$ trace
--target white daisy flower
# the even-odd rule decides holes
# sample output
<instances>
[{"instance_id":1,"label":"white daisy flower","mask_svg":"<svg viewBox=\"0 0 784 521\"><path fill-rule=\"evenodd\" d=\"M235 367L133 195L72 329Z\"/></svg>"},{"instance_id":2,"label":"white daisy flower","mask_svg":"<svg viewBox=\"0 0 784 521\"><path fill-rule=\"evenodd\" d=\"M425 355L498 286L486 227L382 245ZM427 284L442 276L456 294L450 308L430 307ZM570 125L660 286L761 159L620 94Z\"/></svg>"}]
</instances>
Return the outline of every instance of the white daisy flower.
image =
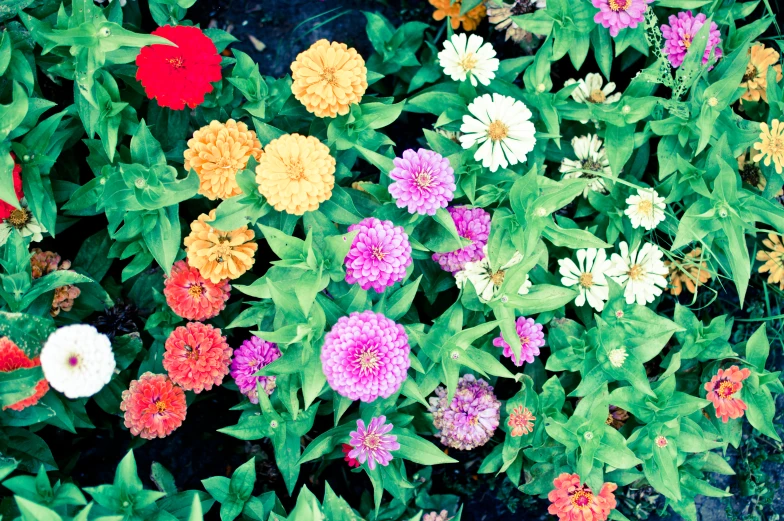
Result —
<instances>
[{"instance_id":1,"label":"white daisy flower","mask_svg":"<svg viewBox=\"0 0 784 521\"><path fill-rule=\"evenodd\" d=\"M656 191L652 189L641 189L637 188L637 195L631 195L625 201L628 206L624 213L630 218L633 228L638 228L641 226L647 230L652 230L661 222L665 220L665 198L658 195Z\"/></svg>"},{"instance_id":2,"label":"white daisy flower","mask_svg":"<svg viewBox=\"0 0 784 521\"><path fill-rule=\"evenodd\" d=\"M601 75L597 73L588 73L584 79L570 79L564 82L564 86L568 86L576 83L578 87L572 91L571 96L577 103L596 104L611 104L616 102L621 98L622 93L614 93L616 86L614 82L609 82L603 86L604 81ZM581 120L581 123L587 123L589 120Z\"/></svg>"},{"instance_id":3,"label":"white daisy flower","mask_svg":"<svg viewBox=\"0 0 784 521\"><path fill-rule=\"evenodd\" d=\"M533 150L536 142L534 125L530 120L532 114L525 104L511 97L498 94L486 94L475 99L467 108L472 115L464 115L460 131L465 134L459 138L464 149L470 148L476 144L480 145L474 156L474 160L481 161L483 166L494 172L500 167L506 168L510 164L514 165L525 161L528 153Z\"/></svg>"},{"instance_id":4,"label":"white daisy flower","mask_svg":"<svg viewBox=\"0 0 784 521\"><path fill-rule=\"evenodd\" d=\"M518 264L522 261L523 255L516 251L512 258L495 272L492 270L487 252L487 245L483 249L485 257L479 261L466 263L465 268L455 274L455 279L457 287L461 290L465 285L466 280L470 281L474 287L480 300L484 302L489 302L496 295L504 280L506 271ZM526 279L518 291L518 295L524 295L528 293L532 284L527 274Z\"/></svg>"},{"instance_id":5,"label":"white daisy flower","mask_svg":"<svg viewBox=\"0 0 784 521\"><path fill-rule=\"evenodd\" d=\"M564 174L563 179L581 178L580 177L591 179L591 181L582 192L585 198L590 191L606 193L607 187L604 179L600 176L582 172L581 170L596 172L601 172L606 175L613 175L602 142L597 135L589 134L585 136L575 137L571 141L577 160L564 158L559 170Z\"/></svg>"},{"instance_id":6,"label":"white daisy flower","mask_svg":"<svg viewBox=\"0 0 784 521\"><path fill-rule=\"evenodd\" d=\"M8 218L0 222L0 246L4 245L7 241L13 228L17 229L21 233L22 237L31 237L32 242L39 242L44 239L42 233L47 231L33 215L29 209L25 197L20 202L21 209L14 209Z\"/></svg>"},{"instance_id":7,"label":"white daisy flower","mask_svg":"<svg viewBox=\"0 0 784 521\"><path fill-rule=\"evenodd\" d=\"M45 377L53 388L70 398L90 397L100 391L112 378L116 365L111 343L107 336L100 333L91 325L75 324L59 328L49 336L40 354L41 365Z\"/></svg>"},{"instance_id":8,"label":"white daisy flower","mask_svg":"<svg viewBox=\"0 0 784 521\"><path fill-rule=\"evenodd\" d=\"M489 42L485 43L482 37L474 34L469 37L465 33L455 34L444 42L444 49L438 54L439 62L445 74L450 76L455 81L464 81L468 78L473 86L477 86L477 81L485 85L489 85L490 81L495 78L495 72L499 67L499 61L496 57L496 53L492 46Z\"/></svg>"},{"instance_id":9,"label":"white daisy flower","mask_svg":"<svg viewBox=\"0 0 784 521\"><path fill-rule=\"evenodd\" d=\"M611 259L612 265L607 274L620 284L625 285L624 294L628 305L635 302L640 305L645 305L654 301L657 296L661 295L663 290L667 285L666 276L669 270L662 260L663 253L657 246L646 242L641 249L630 252L628 245L625 241L619 244L620 254L614 253Z\"/></svg>"},{"instance_id":10,"label":"white daisy flower","mask_svg":"<svg viewBox=\"0 0 784 521\"><path fill-rule=\"evenodd\" d=\"M568 287L578 285L579 294L575 300L576 306L583 306L586 301L597 311L603 311L604 303L609 297L609 289L604 273L612 267L604 249L589 248L577 250L577 265L570 258L558 259L559 271L562 276L561 283Z\"/></svg>"}]
</instances>

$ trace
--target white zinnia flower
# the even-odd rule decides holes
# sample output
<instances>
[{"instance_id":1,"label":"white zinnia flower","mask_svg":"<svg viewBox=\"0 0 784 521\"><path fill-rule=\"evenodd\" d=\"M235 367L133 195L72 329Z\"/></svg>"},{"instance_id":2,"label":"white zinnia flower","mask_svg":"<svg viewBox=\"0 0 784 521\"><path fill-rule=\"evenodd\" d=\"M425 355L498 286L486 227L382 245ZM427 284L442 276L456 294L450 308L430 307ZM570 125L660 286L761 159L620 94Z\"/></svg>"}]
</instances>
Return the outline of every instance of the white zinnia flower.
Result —
<instances>
[{"instance_id":1,"label":"white zinnia flower","mask_svg":"<svg viewBox=\"0 0 784 521\"><path fill-rule=\"evenodd\" d=\"M485 256L481 261L470 262L466 263L465 268L455 274L455 279L457 287L461 290L465 285L466 280L470 281L474 287L480 300L484 302L488 302L496 295L504 280L506 271L521 262L524 257L517 251L510 260L502 266L497 271L493 272L487 252L487 245L483 249ZM528 293L532 284L527 274L526 279L518 291L518 295L524 295Z\"/></svg>"},{"instance_id":2,"label":"white zinnia flower","mask_svg":"<svg viewBox=\"0 0 784 521\"><path fill-rule=\"evenodd\" d=\"M45 377L53 388L71 398L89 397L100 391L112 378L116 365L111 343L107 336L100 333L91 325L83 324L74 324L59 328L49 336L40 355L41 366Z\"/></svg>"},{"instance_id":3,"label":"white zinnia flower","mask_svg":"<svg viewBox=\"0 0 784 521\"><path fill-rule=\"evenodd\" d=\"M489 42L485 43L482 37L474 34L469 37L464 33L456 34L444 42L444 48L438 55L440 65L444 69L444 73L456 81L464 81L468 78L473 86L477 86L477 80L484 85L488 85L495 75L500 63L492 46Z\"/></svg>"},{"instance_id":4,"label":"white zinnia flower","mask_svg":"<svg viewBox=\"0 0 784 521\"><path fill-rule=\"evenodd\" d=\"M612 350L607 353L608 357L610 363L613 367L618 368L622 367L625 361L628 356L628 354L625 348L621 347Z\"/></svg>"},{"instance_id":5,"label":"white zinnia flower","mask_svg":"<svg viewBox=\"0 0 784 521\"><path fill-rule=\"evenodd\" d=\"M609 290L605 276L605 272L612 266L604 249L589 248L577 250L578 265L568 258L558 260L559 266L559 271L562 276L561 283L567 287L579 285L579 294L575 301L576 306L583 306L586 301L597 311L602 311L605 302L609 297Z\"/></svg>"},{"instance_id":6,"label":"white zinnia flower","mask_svg":"<svg viewBox=\"0 0 784 521\"><path fill-rule=\"evenodd\" d=\"M620 284L625 286L624 294L628 305L635 302L640 305L645 305L654 301L657 296L661 295L663 290L668 285L665 277L669 271L662 260L663 252L656 246L650 243L645 243L641 249L630 252L628 245L624 240L619 246L621 254L614 253L611 259L613 264L607 274Z\"/></svg>"},{"instance_id":7,"label":"white zinnia flower","mask_svg":"<svg viewBox=\"0 0 784 521\"><path fill-rule=\"evenodd\" d=\"M591 180L582 193L585 198L590 191L606 193L607 187L603 178L599 176L581 172L583 170L598 172L611 176L612 172L601 141L597 135L589 134L585 136L575 137L571 141L577 160L564 158L559 170L564 174L563 179L569 179L583 177Z\"/></svg>"},{"instance_id":8,"label":"white zinnia flower","mask_svg":"<svg viewBox=\"0 0 784 521\"><path fill-rule=\"evenodd\" d=\"M481 144L473 157L476 161L482 161L482 165L494 172L500 167L506 168L510 163L513 165L524 162L528 153L532 151L536 142L534 125L530 120L532 113L523 103L511 97L498 94L486 94L475 99L467 108L472 115L464 115L460 131L465 134L459 138L465 150L477 144Z\"/></svg>"},{"instance_id":9,"label":"white zinnia flower","mask_svg":"<svg viewBox=\"0 0 784 521\"><path fill-rule=\"evenodd\" d=\"M564 82L564 86L568 86L576 83L578 87L572 91L571 96L577 103L604 104L609 104L617 102L621 97L621 93L612 94L615 90L616 86L614 82L608 82L607 85L603 86L604 81L601 75L597 73L588 73L584 79L570 79ZM581 123L587 123L589 120L581 120Z\"/></svg>"},{"instance_id":10,"label":"white zinnia flower","mask_svg":"<svg viewBox=\"0 0 784 521\"><path fill-rule=\"evenodd\" d=\"M16 228L21 233L22 237L31 237L32 242L39 242L43 240L43 232L47 231L35 217L34 217L27 204L26 198L23 198L20 202L21 209L14 209L8 218L0 222L0 246L4 245L7 241L11 233L12 229Z\"/></svg>"},{"instance_id":11,"label":"white zinnia flower","mask_svg":"<svg viewBox=\"0 0 784 521\"><path fill-rule=\"evenodd\" d=\"M658 195L656 191L652 189L641 189L637 188L637 195L632 195L627 198L625 202L629 205L624 213L630 218L633 228L638 228L641 226L647 230L652 230L661 222L665 220L665 198Z\"/></svg>"}]
</instances>

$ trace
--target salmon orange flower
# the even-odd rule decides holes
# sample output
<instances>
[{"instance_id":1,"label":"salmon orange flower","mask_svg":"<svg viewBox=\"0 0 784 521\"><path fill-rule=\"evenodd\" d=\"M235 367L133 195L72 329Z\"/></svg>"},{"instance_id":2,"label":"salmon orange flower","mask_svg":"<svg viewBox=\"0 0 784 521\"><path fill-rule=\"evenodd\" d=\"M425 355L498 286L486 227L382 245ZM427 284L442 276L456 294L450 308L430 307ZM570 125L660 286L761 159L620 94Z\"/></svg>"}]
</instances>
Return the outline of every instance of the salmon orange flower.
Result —
<instances>
[{"instance_id":1,"label":"salmon orange flower","mask_svg":"<svg viewBox=\"0 0 784 521\"><path fill-rule=\"evenodd\" d=\"M198 394L204 390L210 390L214 385L218 386L222 383L224 376L228 374L232 351L226 342L226 338L221 335L221 330L199 322L191 322L183 326L177 327L170 335L165 343L165 351L162 362L172 381L186 390L191 390Z\"/></svg>"},{"instance_id":2,"label":"salmon orange flower","mask_svg":"<svg viewBox=\"0 0 784 521\"><path fill-rule=\"evenodd\" d=\"M146 372L137 380L133 380L130 384L129 389L122 392L122 401L119 408L124 412L124 425L129 428L132 435L147 439L162 438L167 436L182 424L186 415L186 401L185 394L182 388L173 384L171 380L165 375Z\"/></svg>"},{"instance_id":3,"label":"salmon orange flower","mask_svg":"<svg viewBox=\"0 0 784 521\"><path fill-rule=\"evenodd\" d=\"M513 409L510 415L507 425L512 428L509 434L513 437L518 437L532 432L534 428L534 422L536 418L529 409L521 405Z\"/></svg>"},{"instance_id":4,"label":"salmon orange flower","mask_svg":"<svg viewBox=\"0 0 784 521\"><path fill-rule=\"evenodd\" d=\"M202 277L198 270L190 266L184 261L177 261L172 267L170 276L164 278L164 295L169 306L175 314L186 319L201 321L217 316L225 307L230 295L230 284L225 280L215 283Z\"/></svg>"},{"instance_id":5,"label":"salmon orange flower","mask_svg":"<svg viewBox=\"0 0 784 521\"><path fill-rule=\"evenodd\" d=\"M597 495L587 484L580 484L580 478L578 474L561 473L553 482L555 487L547 496L551 503L548 509L549 514L558 516L560 521L604 521L608 518L610 511L616 507L616 502L613 492L617 489L617 485L613 483L604 483Z\"/></svg>"},{"instance_id":6,"label":"salmon orange flower","mask_svg":"<svg viewBox=\"0 0 784 521\"><path fill-rule=\"evenodd\" d=\"M700 262L702 255L701 248L698 247L685 255L682 261L678 262L665 261L664 263L669 269L670 294L677 296L680 295L685 287L690 293L696 293L697 287L707 282L711 277L708 267L707 262Z\"/></svg>"},{"instance_id":7,"label":"salmon orange flower","mask_svg":"<svg viewBox=\"0 0 784 521\"><path fill-rule=\"evenodd\" d=\"M0 337L0 373L8 373L20 369L28 369L42 365L39 358L30 359L13 341L6 337ZM37 382L32 391L31 395L12 404L3 406L2 410L11 409L17 411L21 411L26 408L36 404L46 393L49 389L49 384L47 380L43 378Z\"/></svg>"},{"instance_id":8,"label":"salmon orange flower","mask_svg":"<svg viewBox=\"0 0 784 521\"><path fill-rule=\"evenodd\" d=\"M429 3L436 8L433 17L435 21L440 21L449 16L451 26L453 30L457 30L462 22L465 31L472 31L476 29L481 21L486 15L486 8L483 2L463 15L460 14L461 8L461 0L429 0Z\"/></svg>"},{"instance_id":9,"label":"salmon orange flower","mask_svg":"<svg viewBox=\"0 0 784 521\"><path fill-rule=\"evenodd\" d=\"M216 210L212 209L209 214L201 214L197 220L191 223L191 233L184 241L189 265L199 270L201 276L215 284L225 279L236 279L253 266L254 262L254 255L258 247L256 243L252 241L255 235L253 231L244 226L231 231L222 231L214 228L208 223L215 220Z\"/></svg>"},{"instance_id":10,"label":"salmon orange flower","mask_svg":"<svg viewBox=\"0 0 784 521\"><path fill-rule=\"evenodd\" d=\"M742 417L747 406L743 400L737 397L737 395L743 387L742 381L750 376L750 370L747 368L741 369L737 366L733 366L726 370L719 369L717 374L712 377L711 381L705 384L704 388L708 393L706 398L714 404L717 418L721 418L724 423L728 422L730 418L734 419Z\"/></svg>"}]
</instances>

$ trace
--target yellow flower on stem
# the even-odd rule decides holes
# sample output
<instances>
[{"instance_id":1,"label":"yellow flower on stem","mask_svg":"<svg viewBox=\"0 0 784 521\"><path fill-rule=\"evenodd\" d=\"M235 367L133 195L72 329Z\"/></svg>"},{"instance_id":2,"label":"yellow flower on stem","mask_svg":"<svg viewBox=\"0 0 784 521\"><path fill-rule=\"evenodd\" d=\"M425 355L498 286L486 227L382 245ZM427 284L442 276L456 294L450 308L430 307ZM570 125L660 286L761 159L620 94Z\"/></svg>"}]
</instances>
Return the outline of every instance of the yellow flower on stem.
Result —
<instances>
[{"instance_id":1,"label":"yellow flower on stem","mask_svg":"<svg viewBox=\"0 0 784 521\"><path fill-rule=\"evenodd\" d=\"M216 284L225 279L236 279L250 269L254 263L254 255L257 249L257 244L253 241L255 233L246 226L230 231L223 231L213 228L208 221L214 221L216 216L216 210L212 209L209 214L201 214L197 220L191 223L191 234L184 239L188 263L192 267L198 269L202 277Z\"/></svg>"},{"instance_id":2,"label":"yellow flower on stem","mask_svg":"<svg viewBox=\"0 0 784 521\"><path fill-rule=\"evenodd\" d=\"M756 259L760 261L764 261L764 264L758 268L759 273L769 272L767 281L770 285L778 283L781 290L784 290L784 244L782 244L780 236L773 233L769 233L768 238L762 241L763 245L769 250L759 250L756 255Z\"/></svg>"},{"instance_id":3,"label":"yellow flower on stem","mask_svg":"<svg viewBox=\"0 0 784 521\"><path fill-rule=\"evenodd\" d=\"M472 31L476 29L481 21L486 15L486 6L482 3L462 15L460 14L461 6L461 0L455 0L453 4L450 0L428 0L436 9L432 16L436 21L440 21L449 16L452 29L457 30L462 22L464 30L468 31Z\"/></svg>"},{"instance_id":4,"label":"yellow flower on stem","mask_svg":"<svg viewBox=\"0 0 784 521\"><path fill-rule=\"evenodd\" d=\"M773 119L770 127L764 122L760 123L760 129L759 142L754 143L753 147L760 152L753 157L753 161L758 162L764 158L764 165L769 166L772 160L775 166L776 173L781 174L784 170L784 124L777 119Z\"/></svg>"},{"instance_id":5,"label":"yellow flower on stem","mask_svg":"<svg viewBox=\"0 0 784 521\"><path fill-rule=\"evenodd\" d=\"M741 83L739 86L748 90L742 95L741 100L752 101L757 102L761 99L767 103L767 76L769 67L772 66L776 72L776 82L782 80L782 68L781 64L774 65L779 61L779 53L771 48L767 48L761 43L755 43L750 50L750 59Z\"/></svg>"}]
</instances>

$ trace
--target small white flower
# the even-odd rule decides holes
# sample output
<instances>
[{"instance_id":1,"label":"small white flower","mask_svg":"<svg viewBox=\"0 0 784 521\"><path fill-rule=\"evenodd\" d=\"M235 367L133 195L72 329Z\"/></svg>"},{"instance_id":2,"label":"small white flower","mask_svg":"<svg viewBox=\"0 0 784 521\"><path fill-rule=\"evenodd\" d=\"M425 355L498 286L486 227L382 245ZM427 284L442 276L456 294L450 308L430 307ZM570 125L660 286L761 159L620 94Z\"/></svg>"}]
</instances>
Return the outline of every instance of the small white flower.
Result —
<instances>
[{"instance_id":1,"label":"small white flower","mask_svg":"<svg viewBox=\"0 0 784 521\"><path fill-rule=\"evenodd\" d=\"M485 85L489 85L490 81L495 78L495 73L498 69L500 63L492 46L489 42L484 42L483 38L474 34L469 37L465 33L455 34L444 42L444 48L438 55L440 65L444 69L444 73L456 81L464 81L468 78L473 86L477 86L477 81Z\"/></svg>"},{"instance_id":2,"label":"small white flower","mask_svg":"<svg viewBox=\"0 0 784 521\"><path fill-rule=\"evenodd\" d=\"M575 137L571 141L577 160L564 158L559 170L564 174L563 179L581 178L580 177L591 179L591 181L582 192L585 198L590 191L606 193L607 187L603 178L598 175L586 174L583 170L612 175L611 169L601 140L595 135L589 134L585 136Z\"/></svg>"},{"instance_id":3,"label":"small white flower","mask_svg":"<svg viewBox=\"0 0 784 521\"><path fill-rule=\"evenodd\" d=\"M609 104L617 102L621 97L621 93L614 93L616 86L614 82L610 82L603 86L604 81L601 75L597 73L588 73L586 77L580 80L570 79L563 83L565 87L577 83L578 87L572 91L571 96L577 103L604 104ZM589 120L582 120L581 123L587 123Z\"/></svg>"},{"instance_id":4,"label":"small white flower","mask_svg":"<svg viewBox=\"0 0 784 521\"><path fill-rule=\"evenodd\" d=\"M42 233L47 231L39 221L34 217L27 204L26 198L23 198L20 202L21 209L14 209L8 218L0 222L0 246L4 245L7 241L13 229L17 229L23 237L31 237L32 242L39 242L44 239Z\"/></svg>"},{"instance_id":5,"label":"small white flower","mask_svg":"<svg viewBox=\"0 0 784 521\"><path fill-rule=\"evenodd\" d=\"M613 264L606 274L625 287L624 294L628 305L635 302L641 306L653 302L657 296L661 295L663 290L668 285L665 277L669 271L662 260L663 252L656 246L650 243L645 243L641 249L630 252L627 242L621 242L619 246L621 254L614 253L611 259Z\"/></svg>"},{"instance_id":6,"label":"small white flower","mask_svg":"<svg viewBox=\"0 0 784 521\"><path fill-rule=\"evenodd\" d=\"M618 368L622 367L625 361L628 356L628 354L625 348L622 347L611 350L608 354L608 358L610 363L613 367Z\"/></svg>"},{"instance_id":7,"label":"small white flower","mask_svg":"<svg viewBox=\"0 0 784 521\"><path fill-rule=\"evenodd\" d=\"M483 249L485 255L483 259L479 261L471 262L466 263L465 268L454 275L457 287L461 290L465 285L466 280L470 281L474 287L480 300L484 302L489 302L496 295L504 280L506 271L518 264L522 261L523 257L519 252L515 252L512 258L495 272L492 270L487 252L487 245ZM518 291L519 295L527 294L532 284L527 274L526 279Z\"/></svg>"},{"instance_id":8,"label":"small white flower","mask_svg":"<svg viewBox=\"0 0 784 521\"><path fill-rule=\"evenodd\" d=\"M470 148L476 144L480 145L474 156L474 160L481 161L483 166L494 172L500 167L505 168L510 164L514 165L526 161L527 154L533 150L536 143L534 124L530 121L532 113L522 102L511 97L498 94L485 94L474 99L468 108L471 115L464 115L461 130L465 134L459 138L464 149Z\"/></svg>"},{"instance_id":9,"label":"small white flower","mask_svg":"<svg viewBox=\"0 0 784 521\"><path fill-rule=\"evenodd\" d=\"M591 440L594 438L594 435L592 431L586 431L583 436L586 441L590 441Z\"/></svg>"},{"instance_id":10,"label":"small white flower","mask_svg":"<svg viewBox=\"0 0 784 521\"><path fill-rule=\"evenodd\" d=\"M92 326L84 324L74 324L59 328L49 336L40 354L41 365L45 377L53 388L71 398L89 397L100 391L111 379L116 366L110 340L107 336L100 333Z\"/></svg>"},{"instance_id":11,"label":"small white flower","mask_svg":"<svg viewBox=\"0 0 784 521\"><path fill-rule=\"evenodd\" d=\"M577 250L578 265L568 258L558 260L559 266L559 271L562 276L561 283L567 287L578 285L579 294L575 300L576 306L583 306L586 301L597 311L602 311L605 302L609 297L609 290L605 276L605 272L612 266L607 258L605 250L593 248Z\"/></svg>"},{"instance_id":12,"label":"small white flower","mask_svg":"<svg viewBox=\"0 0 784 521\"><path fill-rule=\"evenodd\" d=\"M652 189L641 189L637 188L637 195L631 195L625 201L628 206L624 213L630 218L633 228L638 228L641 226L647 230L652 230L661 222L665 220L665 198L658 195L656 191Z\"/></svg>"}]
</instances>

